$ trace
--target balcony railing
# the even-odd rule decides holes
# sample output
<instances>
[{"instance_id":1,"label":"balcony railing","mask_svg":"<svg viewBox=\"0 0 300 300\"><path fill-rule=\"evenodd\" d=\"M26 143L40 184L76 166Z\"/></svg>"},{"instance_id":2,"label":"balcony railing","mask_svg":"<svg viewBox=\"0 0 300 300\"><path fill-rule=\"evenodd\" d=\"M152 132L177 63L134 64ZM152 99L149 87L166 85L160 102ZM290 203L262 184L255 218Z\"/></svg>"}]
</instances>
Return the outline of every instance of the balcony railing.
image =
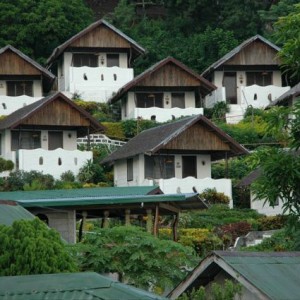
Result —
<instances>
[{"instance_id":1,"label":"balcony railing","mask_svg":"<svg viewBox=\"0 0 300 300\"><path fill-rule=\"evenodd\" d=\"M140 117L140 118L148 120L155 120L158 122L165 122L173 119L178 118L185 116L187 116L203 114L203 108L195 108L191 107L182 109L183 108L164 108L153 107L149 108L136 108L125 118L128 119L136 119Z\"/></svg>"},{"instance_id":2,"label":"balcony railing","mask_svg":"<svg viewBox=\"0 0 300 300\"><path fill-rule=\"evenodd\" d=\"M98 67L94 68L90 67L70 67L70 93L78 93L83 99L104 102L106 101L123 86L127 83L133 79L134 75L133 69L129 68L109 67Z\"/></svg>"},{"instance_id":3,"label":"balcony railing","mask_svg":"<svg viewBox=\"0 0 300 300\"><path fill-rule=\"evenodd\" d=\"M4 96L0 95L0 115L8 115L21 108L25 106L33 103L41 99L43 97L32 97L25 95L15 97L11 96Z\"/></svg>"},{"instance_id":4,"label":"balcony railing","mask_svg":"<svg viewBox=\"0 0 300 300\"><path fill-rule=\"evenodd\" d=\"M93 156L91 151L83 151L75 150L71 151L58 148L58 149L49 151L49 150L40 149L28 150L22 149L17 151L13 153L14 161L16 168L20 170L27 171L31 171L33 170L45 173L46 174L51 174L54 178L58 179L62 173L70 170L76 175L78 174L79 170L87 161L92 159Z\"/></svg>"}]
</instances>

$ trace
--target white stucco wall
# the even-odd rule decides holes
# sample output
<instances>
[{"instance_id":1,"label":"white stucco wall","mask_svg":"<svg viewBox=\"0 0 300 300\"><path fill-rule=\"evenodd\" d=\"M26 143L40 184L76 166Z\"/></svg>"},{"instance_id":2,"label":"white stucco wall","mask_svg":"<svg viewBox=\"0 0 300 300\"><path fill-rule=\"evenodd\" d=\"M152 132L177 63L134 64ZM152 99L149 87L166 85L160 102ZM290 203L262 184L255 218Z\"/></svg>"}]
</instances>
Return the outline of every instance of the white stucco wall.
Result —
<instances>
[{"instance_id":1,"label":"white stucco wall","mask_svg":"<svg viewBox=\"0 0 300 300\"><path fill-rule=\"evenodd\" d=\"M262 200L256 200L255 197L256 197L251 191L250 198L250 208L255 210L260 213L269 216L275 216L283 213L283 202L280 198L277 205L273 207L272 207L267 203L263 203L266 201Z\"/></svg>"},{"instance_id":2,"label":"white stucco wall","mask_svg":"<svg viewBox=\"0 0 300 300\"><path fill-rule=\"evenodd\" d=\"M51 174L56 180L60 178L61 174L69 170L73 172L76 176L78 174L79 170L88 160L92 160L93 156L92 151L82 151L76 150L70 151L59 148L51 151L42 149L26 150L18 150L19 162L19 170L29 171L34 170L47 174ZM40 160L42 162L40 165Z\"/></svg>"}]
</instances>

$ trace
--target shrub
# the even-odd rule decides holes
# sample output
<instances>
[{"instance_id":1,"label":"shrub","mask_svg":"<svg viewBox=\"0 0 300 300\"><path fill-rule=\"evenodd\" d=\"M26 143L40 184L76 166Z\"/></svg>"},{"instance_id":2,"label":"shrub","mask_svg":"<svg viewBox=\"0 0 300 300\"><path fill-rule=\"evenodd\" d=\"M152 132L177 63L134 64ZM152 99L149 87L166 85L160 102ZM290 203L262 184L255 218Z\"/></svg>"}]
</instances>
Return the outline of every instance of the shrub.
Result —
<instances>
[{"instance_id":1,"label":"shrub","mask_svg":"<svg viewBox=\"0 0 300 300\"><path fill-rule=\"evenodd\" d=\"M200 199L201 198L205 200L210 204L229 204L230 198L223 193L221 193L217 192L215 188L212 189L208 188L209 189L205 189L200 195Z\"/></svg>"},{"instance_id":2,"label":"shrub","mask_svg":"<svg viewBox=\"0 0 300 300\"><path fill-rule=\"evenodd\" d=\"M287 218L289 217L282 215L278 215L276 216L265 216L259 219L258 220L258 230L264 231L271 230L280 229L284 227L287 223Z\"/></svg>"},{"instance_id":3,"label":"shrub","mask_svg":"<svg viewBox=\"0 0 300 300\"><path fill-rule=\"evenodd\" d=\"M75 176L73 172L69 170L70 171L67 171L61 174L60 178L62 181L69 182L74 182L75 180Z\"/></svg>"}]
</instances>

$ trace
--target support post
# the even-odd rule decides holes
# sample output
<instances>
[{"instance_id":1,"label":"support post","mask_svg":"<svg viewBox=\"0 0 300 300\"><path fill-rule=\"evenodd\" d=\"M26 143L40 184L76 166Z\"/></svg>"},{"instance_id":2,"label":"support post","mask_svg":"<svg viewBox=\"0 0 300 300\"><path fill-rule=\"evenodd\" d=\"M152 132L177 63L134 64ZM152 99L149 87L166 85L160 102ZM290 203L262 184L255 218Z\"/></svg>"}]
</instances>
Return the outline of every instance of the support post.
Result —
<instances>
[{"instance_id":1,"label":"support post","mask_svg":"<svg viewBox=\"0 0 300 300\"><path fill-rule=\"evenodd\" d=\"M173 241L177 241L178 239L178 234L177 230L179 219L179 213L176 213L174 216L172 227Z\"/></svg>"},{"instance_id":2,"label":"support post","mask_svg":"<svg viewBox=\"0 0 300 300\"><path fill-rule=\"evenodd\" d=\"M125 212L125 226L130 226L130 209L126 209Z\"/></svg>"},{"instance_id":3,"label":"support post","mask_svg":"<svg viewBox=\"0 0 300 300\"><path fill-rule=\"evenodd\" d=\"M229 177L228 162L228 154L226 150L225 155L225 177L228 178Z\"/></svg>"},{"instance_id":4,"label":"support post","mask_svg":"<svg viewBox=\"0 0 300 300\"><path fill-rule=\"evenodd\" d=\"M153 233L156 238L158 236L159 218L159 205L156 205L155 210L154 228Z\"/></svg>"},{"instance_id":5,"label":"support post","mask_svg":"<svg viewBox=\"0 0 300 300\"><path fill-rule=\"evenodd\" d=\"M147 232L152 233L153 224L152 221L152 210L150 209L148 209L146 210L147 214L147 222L146 224Z\"/></svg>"},{"instance_id":6,"label":"support post","mask_svg":"<svg viewBox=\"0 0 300 300\"><path fill-rule=\"evenodd\" d=\"M88 212L84 211L82 213L82 218L80 223L79 232L78 238L79 242L81 242L83 235L83 231L85 220L86 222L87 213Z\"/></svg>"},{"instance_id":7,"label":"support post","mask_svg":"<svg viewBox=\"0 0 300 300\"><path fill-rule=\"evenodd\" d=\"M108 228L109 226L109 220L108 219L109 215L109 211L105 210L107 211L104 211L103 227L104 228Z\"/></svg>"}]
</instances>

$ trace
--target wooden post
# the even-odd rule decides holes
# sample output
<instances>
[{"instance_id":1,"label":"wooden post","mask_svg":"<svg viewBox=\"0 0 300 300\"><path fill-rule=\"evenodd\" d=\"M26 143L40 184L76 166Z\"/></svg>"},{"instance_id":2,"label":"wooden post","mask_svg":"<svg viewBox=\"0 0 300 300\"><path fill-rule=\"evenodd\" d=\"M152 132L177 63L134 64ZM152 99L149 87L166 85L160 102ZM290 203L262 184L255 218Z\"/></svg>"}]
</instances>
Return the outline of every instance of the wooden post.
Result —
<instances>
[{"instance_id":1,"label":"wooden post","mask_svg":"<svg viewBox=\"0 0 300 300\"><path fill-rule=\"evenodd\" d=\"M148 209L146 210L147 214L147 222L146 224L147 232L152 233L153 224L152 223L152 210L150 209Z\"/></svg>"},{"instance_id":2,"label":"wooden post","mask_svg":"<svg viewBox=\"0 0 300 300\"><path fill-rule=\"evenodd\" d=\"M78 238L79 242L82 240L83 235L83 231L85 220L86 222L87 213L88 212L84 211L82 213L82 218L80 223L79 232Z\"/></svg>"},{"instance_id":3,"label":"wooden post","mask_svg":"<svg viewBox=\"0 0 300 300\"><path fill-rule=\"evenodd\" d=\"M108 228L109 226L109 220L108 219L109 215L109 211L104 211L104 217L103 224L103 228Z\"/></svg>"},{"instance_id":4,"label":"wooden post","mask_svg":"<svg viewBox=\"0 0 300 300\"><path fill-rule=\"evenodd\" d=\"M125 211L125 226L129 226L130 224L130 211L131 210L127 209Z\"/></svg>"},{"instance_id":5,"label":"wooden post","mask_svg":"<svg viewBox=\"0 0 300 300\"><path fill-rule=\"evenodd\" d=\"M173 241L177 241L178 239L178 234L177 229L179 218L179 213L178 213L174 215L174 218L172 226Z\"/></svg>"},{"instance_id":6,"label":"wooden post","mask_svg":"<svg viewBox=\"0 0 300 300\"><path fill-rule=\"evenodd\" d=\"M160 206L156 205L155 210L154 228L153 233L156 238L158 236L159 218L159 207Z\"/></svg>"}]
</instances>

